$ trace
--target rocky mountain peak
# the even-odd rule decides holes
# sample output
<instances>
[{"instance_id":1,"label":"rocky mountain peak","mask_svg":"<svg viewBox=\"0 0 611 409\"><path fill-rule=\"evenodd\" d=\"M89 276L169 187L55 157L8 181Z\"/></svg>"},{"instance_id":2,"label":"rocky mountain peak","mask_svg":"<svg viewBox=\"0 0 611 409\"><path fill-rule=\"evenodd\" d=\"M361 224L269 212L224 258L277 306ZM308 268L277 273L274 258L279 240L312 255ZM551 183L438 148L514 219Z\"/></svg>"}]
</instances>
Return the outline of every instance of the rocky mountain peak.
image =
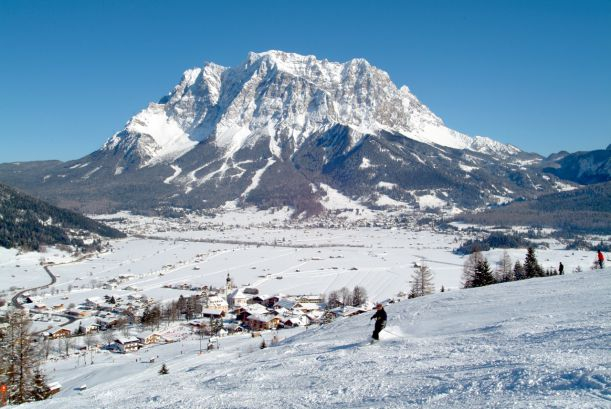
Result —
<instances>
[{"instance_id":1,"label":"rocky mountain peak","mask_svg":"<svg viewBox=\"0 0 611 409\"><path fill-rule=\"evenodd\" d=\"M151 104L128 122L124 130L114 135L105 145L103 149L123 149L139 158L140 167L175 160L189 151L199 142L212 138L220 145L232 150L242 143L253 144L262 137L272 137L272 151L278 152L277 145L295 151L313 133L324 131L337 124L347 126L363 134L376 134L382 131L397 133L422 142L462 149L514 151L503 144L488 139L475 141L468 136L450 129L405 87L397 88L387 73L359 58L343 63L320 60L313 56L271 50L259 53L250 53L244 62L233 68L227 68L211 63L185 71L178 85L157 104Z\"/></svg>"}]
</instances>

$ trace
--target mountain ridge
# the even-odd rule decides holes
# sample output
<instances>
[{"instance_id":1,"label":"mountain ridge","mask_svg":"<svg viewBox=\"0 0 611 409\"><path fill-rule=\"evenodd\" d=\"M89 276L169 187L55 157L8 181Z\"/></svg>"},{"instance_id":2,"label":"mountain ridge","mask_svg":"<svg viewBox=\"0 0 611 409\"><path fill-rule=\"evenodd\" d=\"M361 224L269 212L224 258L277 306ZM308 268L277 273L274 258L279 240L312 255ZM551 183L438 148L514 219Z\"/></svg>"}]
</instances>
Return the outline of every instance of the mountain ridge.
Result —
<instances>
[{"instance_id":1,"label":"mountain ridge","mask_svg":"<svg viewBox=\"0 0 611 409\"><path fill-rule=\"evenodd\" d=\"M457 212L558 191L557 178L542 174L535 166L543 157L485 137L471 137L449 128L405 87L397 87L386 73L360 58L340 63L274 50L262 53L251 53L242 64L227 68L211 63L185 71L180 81L169 94L132 117L123 129L110 137L100 149L78 160L21 173L14 181L16 186L68 207L95 213L125 209L147 211L160 207L213 208L228 204L259 207L292 206L298 214L316 214L325 211L326 186L335 190L356 206L403 208L409 210L425 210L433 205L448 212ZM21 172L18 165L0 167L0 180L9 181L9 176Z\"/></svg>"}]
</instances>

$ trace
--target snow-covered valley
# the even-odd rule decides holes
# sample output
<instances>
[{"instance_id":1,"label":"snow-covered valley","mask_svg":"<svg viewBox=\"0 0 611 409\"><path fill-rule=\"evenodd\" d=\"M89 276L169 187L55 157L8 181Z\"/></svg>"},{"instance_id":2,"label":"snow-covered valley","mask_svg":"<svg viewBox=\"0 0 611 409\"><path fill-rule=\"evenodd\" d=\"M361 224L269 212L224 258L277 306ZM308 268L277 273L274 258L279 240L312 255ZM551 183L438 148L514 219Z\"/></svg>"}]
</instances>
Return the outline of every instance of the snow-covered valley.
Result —
<instances>
[{"instance_id":1,"label":"snow-covered valley","mask_svg":"<svg viewBox=\"0 0 611 409\"><path fill-rule=\"evenodd\" d=\"M191 214L178 219L138 216L124 213L99 217L129 233L130 238L110 241L104 252L76 257L49 247L43 254L0 250L0 288L7 300L19 290L48 284L50 270L57 280L52 286L24 293L33 301L25 305L32 313L34 331L78 330L100 322L110 322L118 309L125 308L137 314L152 302L164 304L201 293L204 286L222 289L229 274L236 287L256 289L260 298L275 296L296 299L359 286L365 288L370 302L386 302L390 320L379 344L369 345L371 313L339 318L330 323L250 333L246 332L216 337L202 336L190 320L164 321L155 329L167 342L142 345L139 350L122 354L104 348L85 350L86 336L76 336L69 345L61 337L47 344L49 357L44 364L47 381L61 383L61 391L49 400L30 407L169 408L179 407L250 408L274 405L290 408L509 407L609 407L611 400L611 355L609 348L611 269L591 271L593 255L590 251L565 250L565 243L547 237L536 252L543 269L556 268L561 260L568 275L533 279L468 290L459 289L465 258L452 251L473 234L469 229L441 231L418 225L394 225L377 220L348 220L324 227L322 222L292 221L280 210L273 212L233 211L210 216ZM433 271L435 294L408 300L414 266L425 264ZM92 334L101 348L108 344L106 332L121 339L147 332L138 323ZM483 253L493 265L502 258L504 250L494 249ZM513 262L525 259L525 248L506 251ZM167 377L157 373L164 362L171 373ZM118 304L103 303L111 295ZM269 348L259 349L263 339Z\"/></svg>"}]
</instances>

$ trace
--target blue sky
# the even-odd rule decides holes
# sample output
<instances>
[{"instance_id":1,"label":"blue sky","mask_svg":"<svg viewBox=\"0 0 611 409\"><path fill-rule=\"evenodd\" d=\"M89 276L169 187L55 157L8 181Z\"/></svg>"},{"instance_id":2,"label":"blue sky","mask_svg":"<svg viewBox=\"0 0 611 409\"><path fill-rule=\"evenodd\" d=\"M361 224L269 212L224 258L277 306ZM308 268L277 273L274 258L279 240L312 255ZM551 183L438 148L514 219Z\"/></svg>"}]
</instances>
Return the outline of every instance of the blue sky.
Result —
<instances>
[{"instance_id":1,"label":"blue sky","mask_svg":"<svg viewBox=\"0 0 611 409\"><path fill-rule=\"evenodd\" d=\"M134 114L172 89L184 70L210 60L229 67L245 60L248 51L279 49L341 62L361 56L388 73L397 86L405 85L450 127L470 135L485 135L536 153L601 149L611 143L611 0L490 1L431 0L425 1L239 1L225 2L136 0L62 1L1 0L0 5L0 86L3 96L0 108L0 162L52 159L73 160L96 150Z\"/></svg>"}]
</instances>

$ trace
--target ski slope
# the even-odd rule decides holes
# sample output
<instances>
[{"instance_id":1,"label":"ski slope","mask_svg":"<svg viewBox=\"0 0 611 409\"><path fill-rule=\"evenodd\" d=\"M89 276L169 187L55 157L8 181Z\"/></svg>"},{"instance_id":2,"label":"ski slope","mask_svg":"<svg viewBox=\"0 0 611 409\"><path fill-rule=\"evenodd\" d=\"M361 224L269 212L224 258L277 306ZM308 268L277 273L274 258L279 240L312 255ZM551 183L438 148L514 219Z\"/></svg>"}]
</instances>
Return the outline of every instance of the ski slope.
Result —
<instances>
[{"instance_id":1,"label":"ski slope","mask_svg":"<svg viewBox=\"0 0 611 409\"><path fill-rule=\"evenodd\" d=\"M440 293L387 306L389 321L380 343L369 346L368 338L373 328L368 314L339 320L313 330L303 331L281 341L278 345L261 350L257 346L261 339L241 337L223 339L220 351L196 355L196 340L189 340L160 347L161 359L169 365L170 375L157 375L162 360L153 364L134 362L134 355L115 356L123 361L124 371L110 370L102 363L69 370L58 364L56 374L69 373L72 378L88 372L94 381L85 391L77 392L69 388L49 401L27 404L24 408L254 408L268 407L289 408L507 408L609 408L611 403L611 269L502 284L481 288ZM83 376L67 386L87 381Z\"/></svg>"}]
</instances>

